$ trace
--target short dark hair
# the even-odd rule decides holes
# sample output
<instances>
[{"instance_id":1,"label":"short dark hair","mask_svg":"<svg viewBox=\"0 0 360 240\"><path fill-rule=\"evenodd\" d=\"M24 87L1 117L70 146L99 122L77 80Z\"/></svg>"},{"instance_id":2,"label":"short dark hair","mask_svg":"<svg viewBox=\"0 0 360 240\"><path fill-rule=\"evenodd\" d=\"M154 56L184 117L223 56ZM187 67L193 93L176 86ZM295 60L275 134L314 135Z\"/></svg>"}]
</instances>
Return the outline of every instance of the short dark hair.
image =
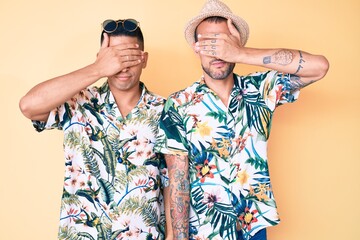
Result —
<instances>
[{"instance_id":1,"label":"short dark hair","mask_svg":"<svg viewBox=\"0 0 360 240\"><path fill-rule=\"evenodd\" d=\"M136 30L131 32L126 30L119 24L116 30L110 33L107 33L109 37L114 36L123 36L136 37L139 43L139 46L141 50L144 50L144 39L140 26L138 26ZM105 31L103 30L101 34L101 36L100 43L102 44L104 37L103 35Z\"/></svg>"}]
</instances>

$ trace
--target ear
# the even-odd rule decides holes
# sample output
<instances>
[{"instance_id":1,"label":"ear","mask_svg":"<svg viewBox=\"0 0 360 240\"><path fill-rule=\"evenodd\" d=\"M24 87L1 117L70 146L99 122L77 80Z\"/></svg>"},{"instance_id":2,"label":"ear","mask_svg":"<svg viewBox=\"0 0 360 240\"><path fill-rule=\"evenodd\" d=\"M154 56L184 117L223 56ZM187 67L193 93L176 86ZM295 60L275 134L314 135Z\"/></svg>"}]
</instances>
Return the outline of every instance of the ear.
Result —
<instances>
[{"instance_id":1,"label":"ear","mask_svg":"<svg viewBox=\"0 0 360 240\"><path fill-rule=\"evenodd\" d=\"M143 69L146 68L149 55L148 52L144 52L143 54L144 58L142 63L142 67Z\"/></svg>"}]
</instances>

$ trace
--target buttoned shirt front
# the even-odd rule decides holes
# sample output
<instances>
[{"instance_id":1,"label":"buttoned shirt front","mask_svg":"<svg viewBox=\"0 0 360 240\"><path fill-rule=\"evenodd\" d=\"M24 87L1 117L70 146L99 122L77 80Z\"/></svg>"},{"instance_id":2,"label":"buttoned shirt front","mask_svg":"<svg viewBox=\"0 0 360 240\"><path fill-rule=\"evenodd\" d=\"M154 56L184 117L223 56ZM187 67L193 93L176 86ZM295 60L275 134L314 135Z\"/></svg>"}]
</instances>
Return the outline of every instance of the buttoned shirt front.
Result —
<instances>
[{"instance_id":1,"label":"buttoned shirt front","mask_svg":"<svg viewBox=\"0 0 360 240\"><path fill-rule=\"evenodd\" d=\"M64 131L65 174L60 216L59 239L89 239L164 239L164 227L165 223L162 193L161 192L162 180L166 179L166 170L163 158L153 150L158 130L158 122L164 103L163 98L148 91L141 82L142 95L137 105L126 117L122 116L106 81L101 87L91 87L82 91L64 104L52 111L46 123L40 122L33 122L38 131L56 128Z\"/></svg>"},{"instance_id":2,"label":"buttoned shirt front","mask_svg":"<svg viewBox=\"0 0 360 240\"><path fill-rule=\"evenodd\" d=\"M227 106L225 106L218 96L201 80L187 88L171 95L166 102L161 119L156 151L166 154L187 154L189 159L189 169L191 202L190 217L190 233L191 239L238 239L238 229L242 230L243 237L247 239L261 229L268 226L276 225L279 221L276 205L271 186L267 160L267 141L269 137L273 113L276 107L284 103L296 101L298 94L298 89L291 89L290 75L271 71L243 76L234 75L234 86Z\"/></svg>"}]
</instances>

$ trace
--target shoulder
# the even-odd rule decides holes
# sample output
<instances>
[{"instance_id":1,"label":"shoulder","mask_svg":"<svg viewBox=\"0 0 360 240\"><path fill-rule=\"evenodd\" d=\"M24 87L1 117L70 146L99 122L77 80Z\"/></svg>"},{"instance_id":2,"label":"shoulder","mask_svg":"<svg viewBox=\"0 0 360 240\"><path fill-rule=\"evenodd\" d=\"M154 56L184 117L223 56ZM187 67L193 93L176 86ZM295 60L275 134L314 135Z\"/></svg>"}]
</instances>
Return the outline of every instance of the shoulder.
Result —
<instances>
[{"instance_id":1,"label":"shoulder","mask_svg":"<svg viewBox=\"0 0 360 240\"><path fill-rule=\"evenodd\" d=\"M146 99L150 102L152 102L158 104L164 104L166 99L162 96L153 92L149 91L148 90L145 94Z\"/></svg>"},{"instance_id":2,"label":"shoulder","mask_svg":"<svg viewBox=\"0 0 360 240\"><path fill-rule=\"evenodd\" d=\"M142 103L149 109L157 109L157 111L162 111L163 108L165 104L166 99L160 95L148 90L148 89L145 88L145 90L143 93L143 98Z\"/></svg>"},{"instance_id":3,"label":"shoulder","mask_svg":"<svg viewBox=\"0 0 360 240\"><path fill-rule=\"evenodd\" d=\"M175 92L169 95L167 99L167 105L169 104L176 105L179 107L186 105L192 102L198 93L198 88L200 84L199 82L194 82L193 84L185 88Z\"/></svg>"},{"instance_id":4,"label":"shoulder","mask_svg":"<svg viewBox=\"0 0 360 240\"><path fill-rule=\"evenodd\" d=\"M239 84L241 84L245 88L254 87L258 89L260 86L270 84L275 84L286 75L281 72L280 72L273 70L267 70L269 71L258 72L254 72L247 75L240 76L236 76L238 77Z\"/></svg>"},{"instance_id":5,"label":"shoulder","mask_svg":"<svg viewBox=\"0 0 360 240\"><path fill-rule=\"evenodd\" d=\"M263 81L264 79L271 78L280 74L279 72L272 70L267 70L269 71L255 72L251 73L247 75L241 76L238 77L245 80L247 80L252 79L256 81Z\"/></svg>"},{"instance_id":6,"label":"shoulder","mask_svg":"<svg viewBox=\"0 0 360 240\"><path fill-rule=\"evenodd\" d=\"M110 91L108 84L104 83L101 87L93 85L86 88L79 92L77 95L78 98L81 99L89 100L93 98L100 98L101 95L105 93L109 93Z\"/></svg>"}]
</instances>

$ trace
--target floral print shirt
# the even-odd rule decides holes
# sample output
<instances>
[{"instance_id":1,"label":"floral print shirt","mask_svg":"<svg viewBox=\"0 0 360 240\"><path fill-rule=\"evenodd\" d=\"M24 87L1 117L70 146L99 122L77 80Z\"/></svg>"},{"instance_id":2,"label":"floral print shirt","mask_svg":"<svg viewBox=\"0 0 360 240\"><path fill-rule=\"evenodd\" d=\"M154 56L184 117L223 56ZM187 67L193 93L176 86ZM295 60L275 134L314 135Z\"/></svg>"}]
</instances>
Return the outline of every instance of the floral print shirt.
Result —
<instances>
[{"instance_id":1,"label":"floral print shirt","mask_svg":"<svg viewBox=\"0 0 360 240\"><path fill-rule=\"evenodd\" d=\"M165 99L148 91L141 82L142 94L137 106L123 119L106 81L101 87L90 87L82 91L64 104L51 112L47 122L33 122L38 131L56 128L64 131L65 173L58 238L75 240L102 239L164 239L165 218L161 186L166 178L165 160L153 151L158 129L158 123Z\"/></svg>"},{"instance_id":2,"label":"floral print shirt","mask_svg":"<svg viewBox=\"0 0 360 240\"><path fill-rule=\"evenodd\" d=\"M234 75L234 86L231 93L228 105L224 105L218 96L201 80L183 90L170 95L165 105L160 122L160 129L155 150L167 154L187 154L189 159L190 194L191 198L190 217L190 239L239 239L241 234L244 239L248 239L258 231L268 226L276 225L279 221L276 205L271 187L267 159L267 141L269 137L272 118L276 106L288 102L296 101L299 92L298 89L291 90L290 75L271 71L242 76Z\"/></svg>"}]
</instances>

